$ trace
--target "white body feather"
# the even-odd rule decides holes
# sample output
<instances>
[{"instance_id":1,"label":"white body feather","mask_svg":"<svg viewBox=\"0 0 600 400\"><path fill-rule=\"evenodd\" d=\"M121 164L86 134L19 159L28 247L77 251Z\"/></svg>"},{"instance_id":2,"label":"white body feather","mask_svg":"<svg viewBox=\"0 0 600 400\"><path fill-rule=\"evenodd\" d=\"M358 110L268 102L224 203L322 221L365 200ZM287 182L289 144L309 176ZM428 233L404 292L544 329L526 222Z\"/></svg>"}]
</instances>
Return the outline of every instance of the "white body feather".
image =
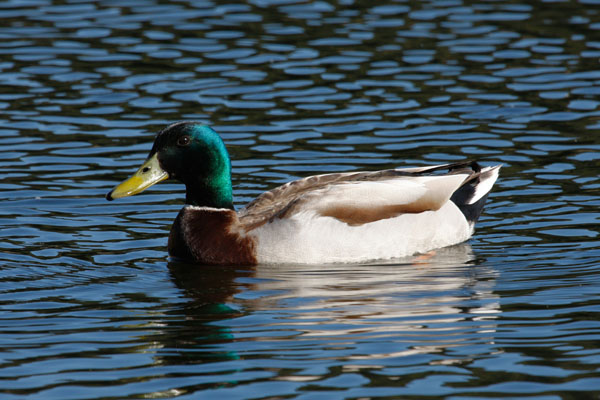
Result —
<instances>
[{"instance_id":1,"label":"white body feather","mask_svg":"<svg viewBox=\"0 0 600 400\"><path fill-rule=\"evenodd\" d=\"M464 181L467 175L454 175L413 177L370 182L347 183L316 191L310 197L302 210L286 218L275 218L270 222L255 229L251 234L257 241L257 257L259 263L323 263L362 262L403 257L462 242L472 235L473 229L457 206L449 200L452 194ZM374 208L391 205L414 204L421 201L436 204L440 207L433 211L409 213L358 225L350 225L335 218L321 215L320 211L331 207Z\"/></svg>"}]
</instances>

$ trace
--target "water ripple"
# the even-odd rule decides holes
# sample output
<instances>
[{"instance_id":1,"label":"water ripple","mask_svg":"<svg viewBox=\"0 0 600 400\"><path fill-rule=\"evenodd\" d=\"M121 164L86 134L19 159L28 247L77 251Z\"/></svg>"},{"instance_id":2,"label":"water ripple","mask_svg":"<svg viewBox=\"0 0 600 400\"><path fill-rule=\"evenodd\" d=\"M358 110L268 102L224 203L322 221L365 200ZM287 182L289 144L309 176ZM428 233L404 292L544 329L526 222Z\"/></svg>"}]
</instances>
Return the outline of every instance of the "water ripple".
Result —
<instances>
[{"instance_id":1,"label":"water ripple","mask_svg":"<svg viewBox=\"0 0 600 400\"><path fill-rule=\"evenodd\" d=\"M266 398L481 397L583 398L595 395L598 385L598 243L599 78L600 43L594 35L600 24L595 2L485 3L431 2L378 5L284 0L254 0L228 4L209 1L89 3L40 1L10 1L0 7L0 120L0 153L2 205L0 209L0 394L8 399L248 397L249 392ZM178 119L209 123L223 136L232 156L236 205L242 205L263 191L294 178L331 171L349 171L478 159L483 165L504 164L474 238L467 244L389 265L347 266L260 266L255 269L197 267L168 261L165 249L169 227L181 205L182 187L170 182L114 204L104 201L105 193L144 161L157 130Z\"/></svg>"}]
</instances>

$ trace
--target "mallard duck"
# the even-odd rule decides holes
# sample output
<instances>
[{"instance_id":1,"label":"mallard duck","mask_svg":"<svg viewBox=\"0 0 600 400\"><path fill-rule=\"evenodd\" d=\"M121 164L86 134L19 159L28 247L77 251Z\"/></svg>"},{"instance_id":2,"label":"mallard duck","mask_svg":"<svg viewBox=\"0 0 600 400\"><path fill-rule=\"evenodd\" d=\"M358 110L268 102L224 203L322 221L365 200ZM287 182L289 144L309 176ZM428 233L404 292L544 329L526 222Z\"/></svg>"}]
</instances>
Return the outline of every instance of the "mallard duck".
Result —
<instances>
[{"instance_id":1,"label":"mallard duck","mask_svg":"<svg viewBox=\"0 0 600 400\"><path fill-rule=\"evenodd\" d=\"M262 194L238 212L234 210L231 177L231 163L225 144L217 133L208 126L193 122L178 122L159 131L147 159L133 176L118 185L105 196L109 200L134 195L165 179L175 179L186 185L186 202L173 223L168 240L168 250L171 257L207 264L227 264L238 265L264 263L355 263L404 257L463 242L471 236L488 194L497 178L500 166L482 168L474 161L415 168L393 169L369 172L351 172L317 175L290 182Z\"/></svg>"}]
</instances>

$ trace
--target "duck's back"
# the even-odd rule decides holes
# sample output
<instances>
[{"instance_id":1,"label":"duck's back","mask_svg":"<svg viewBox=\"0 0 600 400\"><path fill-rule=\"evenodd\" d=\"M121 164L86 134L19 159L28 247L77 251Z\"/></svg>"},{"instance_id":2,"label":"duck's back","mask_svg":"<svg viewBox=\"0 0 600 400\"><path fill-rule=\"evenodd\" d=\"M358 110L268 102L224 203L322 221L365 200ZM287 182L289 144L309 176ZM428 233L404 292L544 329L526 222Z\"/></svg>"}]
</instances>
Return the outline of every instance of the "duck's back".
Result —
<instances>
[{"instance_id":1,"label":"duck's back","mask_svg":"<svg viewBox=\"0 0 600 400\"><path fill-rule=\"evenodd\" d=\"M239 212L240 223L256 240L257 261L262 262L296 262L307 263L354 262L401 257L461 242L469 238L490 189L497 176L497 167L481 169L474 163L459 163L432 167L321 175L294 181L263 194ZM440 175L441 170L450 171Z\"/></svg>"}]
</instances>

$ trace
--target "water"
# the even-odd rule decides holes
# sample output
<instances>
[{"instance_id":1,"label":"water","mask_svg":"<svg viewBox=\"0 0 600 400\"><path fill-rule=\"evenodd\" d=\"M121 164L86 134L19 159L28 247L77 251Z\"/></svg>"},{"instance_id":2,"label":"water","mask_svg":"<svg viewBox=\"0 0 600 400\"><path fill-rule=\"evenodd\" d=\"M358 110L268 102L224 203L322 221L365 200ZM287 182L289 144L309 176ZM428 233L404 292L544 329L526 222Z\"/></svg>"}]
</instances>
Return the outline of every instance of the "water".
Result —
<instances>
[{"instance_id":1,"label":"water","mask_svg":"<svg viewBox=\"0 0 600 400\"><path fill-rule=\"evenodd\" d=\"M600 9L597 2L469 2L453 1L368 3L356 1L308 2L257 0L240 3L189 1L8 1L0 6L0 200L0 399L112 399L129 398L250 399L485 398L600 399L600 242L598 236L600 129ZM425 165L469 159L505 164L474 237L468 243L390 265L258 266L254 268L214 268L170 262L165 249L169 227L182 201L182 187L165 182L141 195L108 203L104 193L140 166L158 129L179 119L208 122L224 137L233 159L236 205L241 206L263 191L292 179L317 173Z\"/></svg>"}]
</instances>

